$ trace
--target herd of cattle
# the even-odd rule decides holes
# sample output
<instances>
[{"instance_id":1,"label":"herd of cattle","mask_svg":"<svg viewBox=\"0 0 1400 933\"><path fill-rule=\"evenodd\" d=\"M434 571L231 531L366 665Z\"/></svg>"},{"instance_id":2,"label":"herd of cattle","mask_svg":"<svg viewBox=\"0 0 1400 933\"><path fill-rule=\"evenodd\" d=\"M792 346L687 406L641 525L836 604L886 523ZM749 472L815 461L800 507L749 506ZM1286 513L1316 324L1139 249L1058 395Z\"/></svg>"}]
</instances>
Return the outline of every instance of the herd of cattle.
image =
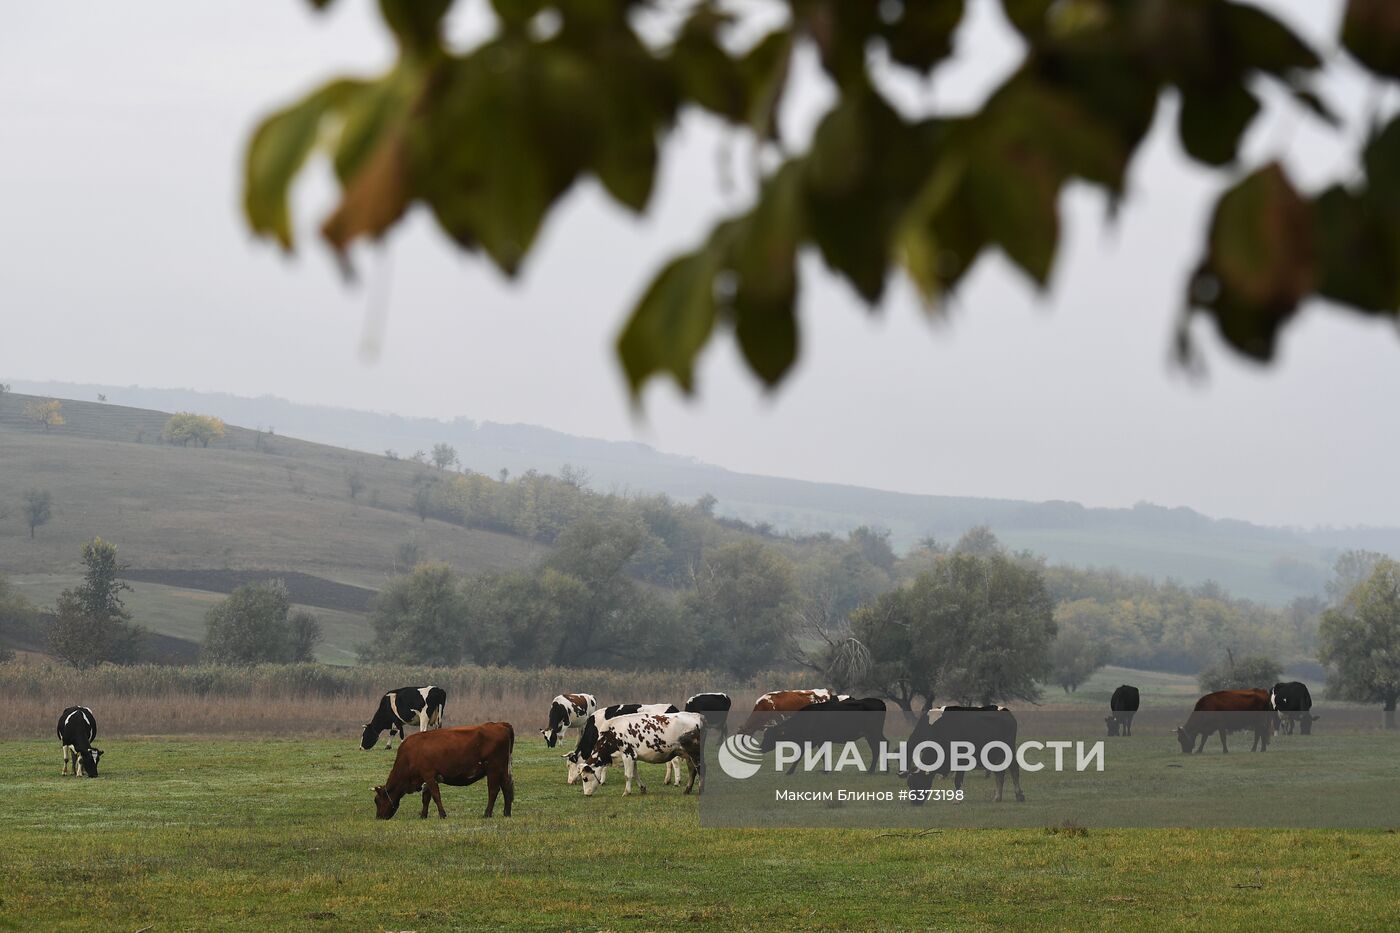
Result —
<instances>
[{"instance_id":1,"label":"herd of cattle","mask_svg":"<svg viewBox=\"0 0 1400 933\"><path fill-rule=\"evenodd\" d=\"M624 796L631 793L634 782L646 793L636 767L638 762L666 765L665 783L681 784L680 765L688 769L685 793L704 791L704 737L709 728L727 736L731 698L725 693L700 693L683 704L618 704L600 708L591 693L566 693L553 698L541 734L552 749L571 727L579 732L574 750L564 753L567 784L581 783L584 796L592 796L605 781L607 768L620 761L625 777ZM510 817L514 790L511 770L515 733L511 723L491 722L473 726L442 727L447 692L431 685L390 690L363 728L360 747L370 751L387 730L387 749L400 737L398 752L386 783L373 788L377 817L391 819L405 795L421 792L424 819L432 802L445 819L439 785L464 786L486 779L488 788L487 817L491 817L498 795L503 796L504 814ZM844 743L865 740L874 754L884 742L885 703L877 698L858 699L826 689L772 691L761 696L737 732L748 737L762 731L761 750L770 752L779 741ZM1225 753L1228 732L1253 732L1252 750L1265 750L1276 731L1312 733L1312 697L1303 682L1278 683L1272 689L1226 690L1203 695L1176 735L1183 753L1202 752L1210 734L1218 734ZM946 748L953 742L968 742L978 750L995 741L1015 747L1018 722L1008 708L992 706L942 706L920 718L908 740L914 745L928 741ZM102 750L94 746L98 725L90 708L75 706L63 710L57 729L64 756L63 773L96 777ZM1109 736L1130 736L1134 717L1141 707L1138 688L1124 684L1113 692L1106 724ZM928 790L936 773L948 778L951 767L945 755L941 771L900 772L912 790ZM1006 771L995 773L998 802L1008 772L1018 801L1025 800L1015 759ZM840 717L791 716L797 712L842 712ZM951 774L960 789L966 772Z\"/></svg>"}]
</instances>

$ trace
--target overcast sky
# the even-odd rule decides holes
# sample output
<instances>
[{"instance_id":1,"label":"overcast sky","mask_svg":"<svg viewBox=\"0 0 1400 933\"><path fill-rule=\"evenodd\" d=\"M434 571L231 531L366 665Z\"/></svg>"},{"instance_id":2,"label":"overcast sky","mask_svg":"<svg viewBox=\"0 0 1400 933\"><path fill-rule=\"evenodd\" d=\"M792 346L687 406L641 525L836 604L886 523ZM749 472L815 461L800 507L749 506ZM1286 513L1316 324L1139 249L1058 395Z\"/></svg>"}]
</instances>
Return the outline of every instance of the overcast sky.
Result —
<instances>
[{"instance_id":1,"label":"overcast sky","mask_svg":"<svg viewBox=\"0 0 1400 933\"><path fill-rule=\"evenodd\" d=\"M671 142L650 217L640 223L613 208L591 181L576 188L549 222L520 282L510 285L485 260L456 252L418 211L381 251L362 255L363 285L347 289L312 234L335 197L321 165L296 192L302 250L290 261L248 235L238 209L240 155L257 116L337 71L380 71L392 54L368 1L344 0L323 17L298 0L169 0L132 4L19 4L7 10L0 57L0 378L65 380L223 391L410 414L538 424L582 435L638 440L735 469L917 492L1130 504L1141 499L1275 524L1398 524L1400 342L1392 326L1316 305L1287 331L1278 365L1266 370L1237 360L1202 326L1210 377L1193 383L1169 361L1169 340L1208 209L1227 177L1187 164L1174 138L1175 107L1169 101L1135 166L1128 203L1116 225L1106 223L1102 197L1080 188L1064 199L1067 233L1049 296L1040 296L999 256L986 256L938 322L930 320L902 281L873 315L812 256L803 264L801 367L776 394L765 393L742 369L731 340L719 339L702 360L699 398L686 401L669 385L653 387L635 418L611 350L624 313L664 256L695 244L716 218L742 207L746 188L724 191L715 166L725 134L705 117L687 117ZM1020 57L1019 44L990 0L974 0L953 61L926 87L907 82L888 88L904 106L974 106ZM1247 138L1247 162L1279 155L1308 187L1348 175L1353 165L1321 126L1270 96L1269 113ZM1340 2L1267 3L1326 50L1334 49ZM1322 89L1358 133L1373 90L1354 67L1332 70ZM783 121L800 142L830 97L809 59ZM466 42L486 25L483 0L461 0L451 33ZM377 295L388 312L377 354L363 351Z\"/></svg>"}]
</instances>

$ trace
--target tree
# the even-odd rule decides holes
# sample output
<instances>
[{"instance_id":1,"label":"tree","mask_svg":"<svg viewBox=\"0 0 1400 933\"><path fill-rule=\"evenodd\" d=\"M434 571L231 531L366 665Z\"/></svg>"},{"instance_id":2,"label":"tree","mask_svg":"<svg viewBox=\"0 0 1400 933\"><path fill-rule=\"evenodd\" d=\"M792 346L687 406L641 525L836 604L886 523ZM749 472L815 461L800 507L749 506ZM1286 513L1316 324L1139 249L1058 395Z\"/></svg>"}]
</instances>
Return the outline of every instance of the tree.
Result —
<instances>
[{"instance_id":1,"label":"tree","mask_svg":"<svg viewBox=\"0 0 1400 933\"><path fill-rule=\"evenodd\" d=\"M1216 665L1203 670L1198 678L1199 687L1205 692L1262 688L1269 691L1282 675L1282 666L1275 658L1261 655L1246 656L1236 660L1231 651L1223 665Z\"/></svg>"},{"instance_id":2,"label":"tree","mask_svg":"<svg viewBox=\"0 0 1400 933\"><path fill-rule=\"evenodd\" d=\"M1385 558L1384 554L1372 551L1359 549L1351 549L1340 554L1334 564L1332 578L1325 583L1325 591L1330 603L1335 606L1342 605L1356 587L1369 578L1376 565Z\"/></svg>"},{"instance_id":3,"label":"tree","mask_svg":"<svg viewBox=\"0 0 1400 933\"><path fill-rule=\"evenodd\" d=\"M57 400L39 401L35 400L27 403L24 411L26 419L42 426L47 434L51 428L65 425L65 419L62 413L62 403Z\"/></svg>"},{"instance_id":4,"label":"tree","mask_svg":"<svg viewBox=\"0 0 1400 933\"><path fill-rule=\"evenodd\" d=\"M1061 631L1051 647L1049 660L1050 672L1050 682L1061 686L1066 694L1073 692L1107 662L1107 647L1079 632Z\"/></svg>"},{"instance_id":5,"label":"tree","mask_svg":"<svg viewBox=\"0 0 1400 933\"><path fill-rule=\"evenodd\" d=\"M1265 107L1259 87L1279 88L1286 106L1319 119L1351 150L1353 135L1312 87L1326 60L1275 16L1237 1L1105 3L1002 0L1003 13L1022 41L1025 56L971 112L892 106L884 91L889 74L924 82L950 57L966 5L958 0L909 0L899 3L787 0L779 17L705 0L676 11L659 0L556 5L550 28L538 29L541 4L493 0L497 33L464 51L446 46L441 25L454 0L380 0L384 23L398 44L398 60L379 78L337 78L266 118L250 138L245 161L244 210L252 231L293 248L288 188L314 148L327 146L343 193L320 233L344 260L354 240L380 238L418 203L425 205L447 239L487 257L509 276L518 275L552 207L588 175L627 210L646 213L669 133L685 111L704 109L739 128L768 159L754 158L756 198L749 210L720 221L695 249L667 262L643 291L617 344L633 392L659 374L692 391L694 361L716 332L732 333L751 372L771 386L791 372L799 347L797 255L813 250L871 306L881 302L891 270L902 270L930 306L954 291L982 254L999 249L1040 288L1048 286L1059 249L1061 193L1070 182L1092 186L1116 207L1126 196L1134 163L1164 96L1181 100L1176 134L1190 159L1234 182L1216 204L1194 271L1182 288L1183 306L1213 319L1227 344L1252 359L1271 360L1279 333L1303 301L1315 295L1364 313L1397 314L1400 281L1391 245L1399 241L1400 115L1372 128L1356 158L1356 178L1313 193L1298 190L1280 165L1240 166L1240 142ZM1337 47L1382 79L1400 77L1400 24L1391 0L1348 0ZM836 98L807 143L782 138L780 113L799 49L814 48ZM1193 354L1184 319L1176 344L1183 359ZM731 33L758 36L739 47Z\"/></svg>"},{"instance_id":6,"label":"tree","mask_svg":"<svg viewBox=\"0 0 1400 933\"><path fill-rule=\"evenodd\" d=\"M49 635L50 653L77 668L87 668L105 661L124 664L136 661L146 630L131 623L131 616L121 600L121 593L132 588L120 578L126 567L118 561L117 546L98 537L85 544L81 552L86 574L81 585L62 591L56 603L55 619Z\"/></svg>"},{"instance_id":7,"label":"tree","mask_svg":"<svg viewBox=\"0 0 1400 933\"><path fill-rule=\"evenodd\" d=\"M1037 683L1049 673L1048 652L1057 632L1050 599L1038 568L997 553L985 558L961 552L939 559L931 570L920 575L909 586L886 593L854 614L851 633L868 648L871 658L871 686L909 712L917 697L923 697L923 712L932 707L936 696L979 705L1010 700L1037 700L1041 694Z\"/></svg>"},{"instance_id":8,"label":"tree","mask_svg":"<svg viewBox=\"0 0 1400 933\"><path fill-rule=\"evenodd\" d=\"M217 417L186 412L179 412L169 418L161 435L169 442L186 446L192 441L207 449L212 440L221 439L225 434L225 426L223 421Z\"/></svg>"},{"instance_id":9,"label":"tree","mask_svg":"<svg viewBox=\"0 0 1400 933\"><path fill-rule=\"evenodd\" d=\"M415 541L407 541L400 544L396 550L396 567L399 572L404 573L411 571L422 561L422 552L421 545Z\"/></svg>"},{"instance_id":10,"label":"tree","mask_svg":"<svg viewBox=\"0 0 1400 933\"><path fill-rule=\"evenodd\" d=\"M1327 683L1329 696L1357 702L1378 702L1383 705L1385 729L1396 729L1396 707L1400 694L1400 563L1386 557L1376 562L1368 577L1351 591L1342 605L1324 613L1319 629L1319 660L1329 668Z\"/></svg>"},{"instance_id":11,"label":"tree","mask_svg":"<svg viewBox=\"0 0 1400 933\"><path fill-rule=\"evenodd\" d=\"M954 552L979 556L989 556L1002 552L1002 546L990 528L985 525L978 525L969 529L963 534L954 547Z\"/></svg>"},{"instance_id":12,"label":"tree","mask_svg":"<svg viewBox=\"0 0 1400 933\"><path fill-rule=\"evenodd\" d=\"M718 547L707 554L697 576L695 589L683 599L683 611L696 639L696 665L727 671L743 678L770 667L788 649L793 630L793 610L796 599L793 565L774 549L749 539Z\"/></svg>"},{"instance_id":13,"label":"tree","mask_svg":"<svg viewBox=\"0 0 1400 933\"><path fill-rule=\"evenodd\" d=\"M360 492L364 491L365 485L365 480L362 472L358 469L354 469L346 473L346 480L348 492L352 501L356 500Z\"/></svg>"},{"instance_id":14,"label":"tree","mask_svg":"<svg viewBox=\"0 0 1400 933\"><path fill-rule=\"evenodd\" d=\"M241 585L205 614L206 632L201 655L206 662L239 665L304 662L314 660L314 650L321 637L320 624L313 614L302 610L292 614L289 592L282 580Z\"/></svg>"},{"instance_id":15,"label":"tree","mask_svg":"<svg viewBox=\"0 0 1400 933\"><path fill-rule=\"evenodd\" d=\"M454 446L444 442L433 445L431 457L433 464L441 471L449 468L459 461Z\"/></svg>"},{"instance_id":16,"label":"tree","mask_svg":"<svg viewBox=\"0 0 1400 933\"><path fill-rule=\"evenodd\" d=\"M415 490L412 497L412 508L422 522L431 514L433 505L432 490L426 485L420 485Z\"/></svg>"},{"instance_id":17,"label":"tree","mask_svg":"<svg viewBox=\"0 0 1400 933\"><path fill-rule=\"evenodd\" d=\"M48 523L52 516L52 497L49 491L32 488L24 492L23 510L32 540L35 536L36 529Z\"/></svg>"},{"instance_id":18,"label":"tree","mask_svg":"<svg viewBox=\"0 0 1400 933\"><path fill-rule=\"evenodd\" d=\"M388 661L411 664L458 664L462 661L466 618L456 573L446 563L420 563L408 574L396 579L378 593L372 603L370 621L373 637L371 642L360 647L360 655L364 661Z\"/></svg>"}]
</instances>

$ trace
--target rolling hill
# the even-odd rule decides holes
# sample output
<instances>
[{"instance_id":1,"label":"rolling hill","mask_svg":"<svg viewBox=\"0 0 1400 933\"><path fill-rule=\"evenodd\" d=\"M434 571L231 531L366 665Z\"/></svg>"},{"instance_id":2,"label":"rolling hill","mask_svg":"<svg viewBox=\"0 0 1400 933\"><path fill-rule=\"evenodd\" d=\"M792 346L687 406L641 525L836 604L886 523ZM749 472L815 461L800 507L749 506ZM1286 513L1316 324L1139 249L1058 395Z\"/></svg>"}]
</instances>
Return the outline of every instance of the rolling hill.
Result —
<instances>
[{"instance_id":1,"label":"rolling hill","mask_svg":"<svg viewBox=\"0 0 1400 933\"><path fill-rule=\"evenodd\" d=\"M1032 549L1054 562L1080 566L1110 566L1159 579L1174 578L1190 584L1213 579L1238 595L1277 604L1319 591L1337 552L1354 546L1400 554L1400 528L1371 528L1312 530L1284 529L1209 517L1187 508L1169 508L1143 503L1130 508L1089 508L1076 503L920 495L740 473L689 458L666 454L643 444L578 437L532 425L501 425L461 418L445 421L299 404L271 397L249 398L184 390L14 381L15 389L60 398L95 398L99 392L116 402L164 411L191 410L218 415L231 424L276 426L277 432L349 449L326 453L332 487L348 461L390 463L377 455L392 447L405 455L443 441L454 444L463 464L480 473L538 471L556 474L566 462L587 472L595 489L664 493L685 502L710 493L718 498L716 513L797 533L844 532L863 523L888 528L897 547L907 547L926 534L950 541L975 524L988 524L1009 545ZM108 439L130 441L143 423L150 439L165 416L122 414L135 411L111 405L100 408L107 426L91 426ZM89 410L71 402L78 420ZM278 440L290 454L295 442ZM70 432L81 429L80 421L71 419ZM213 566L241 566L235 561Z\"/></svg>"}]
</instances>

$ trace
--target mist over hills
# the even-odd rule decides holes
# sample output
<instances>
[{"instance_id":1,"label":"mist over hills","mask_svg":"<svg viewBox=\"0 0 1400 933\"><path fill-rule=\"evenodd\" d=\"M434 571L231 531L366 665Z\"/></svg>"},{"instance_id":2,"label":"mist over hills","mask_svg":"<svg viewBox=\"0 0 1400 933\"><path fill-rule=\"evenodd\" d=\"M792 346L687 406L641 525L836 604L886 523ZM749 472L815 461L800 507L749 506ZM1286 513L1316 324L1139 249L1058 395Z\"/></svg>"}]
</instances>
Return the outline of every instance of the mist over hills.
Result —
<instances>
[{"instance_id":1,"label":"mist over hills","mask_svg":"<svg viewBox=\"0 0 1400 933\"><path fill-rule=\"evenodd\" d=\"M464 468L481 473L537 471L556 474L565 464L586 472L591 486L604 491L662 493L686 502L710 494L719 499L715 513L796 533L843 532L863 524L888 528L897 547L906 548L927 534L948 541L978 523L989 525L1008 545L1031 548L1055 562L1084 566L1114 566L1129 572L1193 583L1214 579L1238 594L1275 603L1320 590L1336 551L1359 546L1400 555L1400 528L1290 529L1209 517L1190 509L1140 503L1130 508L1087 507L1075 502L921 495L736 472L692 458L668 454L642 443L581 437L533 425L477 422L463 416L451 421L301 404L270 396L254 398L186 390L12 380L14 392L88 401L102 393L110 404L170 412L187 410L216 415L230 424L374 454L392 450L405 457L443 441L454 445Z\"/></svg>"}]
</instances>

